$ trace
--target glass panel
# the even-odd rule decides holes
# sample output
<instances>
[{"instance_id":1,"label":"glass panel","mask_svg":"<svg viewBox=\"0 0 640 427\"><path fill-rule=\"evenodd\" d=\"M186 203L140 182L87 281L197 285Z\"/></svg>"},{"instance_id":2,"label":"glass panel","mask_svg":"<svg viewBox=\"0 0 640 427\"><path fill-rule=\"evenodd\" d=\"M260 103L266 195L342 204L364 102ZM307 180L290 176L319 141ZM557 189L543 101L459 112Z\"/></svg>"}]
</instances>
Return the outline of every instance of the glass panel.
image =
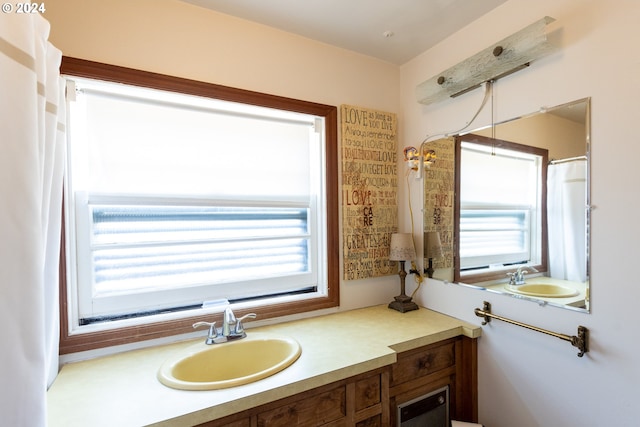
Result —
<instances>
[{"instance_id":1,"label":"glass panel","mask_svg":"<svg viewBox=\"0 0 640 427\"><path fill-rule=\"evenodd\" d=\"M461 211L460 230L460 269L465 270L491 267L501 267L515 263L527 262L531 260L530 221L529 211L515 211L475 210L473 211Z\"/></svg>"},{"instance_id":2,"label":"glass panel","mask_svg":"<svg viewBox=\"0 0 640 427\"><path fill-rule=\"evenodd\" d=\"M502 204L530 206L536 202L537 183L538 183L536 166L540 164L530 156L524 155L516 157L516 151L496 149L492 151L487 147L483 147L477 144L462 144L461 161L464 167L461 171L461 204ZM478 151L483 148L488 151Z\"/></svg>"},{"instance_id":3,"label":"glass panel","mask_svg":"<svg viewBox=\"0 0 640 427\"><path fill-rule=\"evenodd\" d=\"M219 283L304 273L309 272L308 208L168 206L126 206L92 205L93 231L91 238L94 267L94 296L99 297L116 293L128 293L169 288Z\"/></svg>"},{"instance_id":4,"label":"glass panel","mask_svg":"<svg viewBox=\"0 0 640 427\"><path fill-rule=\"evenodd\" d=\"M120 193L127 194L202 194L231 195L235 197L270 194L281 196L307 196L311 189L310 171L314 171L312 154L320 142L314 131L315 117L304 114L277 112L255 106L252 114L239 110L239 104L184 95L152 92L129 88L130 93L119 95L120 88L79 79L76 85L79 91L76 102L71 104L71 118L85 116L84 129L74 129L75 137L86 146L74 152L74 183L76 191Z\"/></svg>"}]
</instances>

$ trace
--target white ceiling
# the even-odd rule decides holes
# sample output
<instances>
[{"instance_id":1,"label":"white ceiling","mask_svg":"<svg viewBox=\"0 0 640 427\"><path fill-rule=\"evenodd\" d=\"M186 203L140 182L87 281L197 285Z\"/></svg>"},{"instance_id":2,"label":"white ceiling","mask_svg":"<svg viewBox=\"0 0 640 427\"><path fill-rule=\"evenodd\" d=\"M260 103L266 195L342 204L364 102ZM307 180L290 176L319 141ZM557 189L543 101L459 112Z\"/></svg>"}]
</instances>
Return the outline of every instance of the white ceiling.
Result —
<instances>
[{"instance_id":1,"label":"white ceiling","mask_svg":"<svg viewBox=\"0 0 640 427\"><path fill-rule=\"evenodd\" d=\"M273 27L400 65L408 61L506 1L502 0L182 0L189 3Z\"/></svg>"}]
</instances>

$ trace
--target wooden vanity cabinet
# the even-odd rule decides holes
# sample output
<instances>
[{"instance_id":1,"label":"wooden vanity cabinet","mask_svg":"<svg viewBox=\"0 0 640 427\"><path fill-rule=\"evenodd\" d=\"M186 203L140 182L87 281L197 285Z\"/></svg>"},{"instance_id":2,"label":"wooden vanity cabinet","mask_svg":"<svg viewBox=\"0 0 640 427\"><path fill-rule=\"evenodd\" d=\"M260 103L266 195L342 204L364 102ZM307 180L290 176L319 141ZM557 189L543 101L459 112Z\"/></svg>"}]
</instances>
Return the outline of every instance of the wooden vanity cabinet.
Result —
<instances>
[{"instance_id":1,"label":"wooden vanity cabinet","mask_svg":"<svg viewBox=\"0 0 640 427\"><path fill-rule=\"evenodd\" d=\"M208 427L280 427L303 426L314 427L318 426L333 427L384 427L389 425L388 391L389 387L389 368L385 367L323 386L246 411L200 425Z\"/></svg>"},{"instance_id":2,"label":"wooden vanity cabinet","mask_svg":"<svg viewBox=\"0 0 640 427\"><path fill-rule=\"evenodd\" d=\"M454 420L477 422L477 340L464 337L457 337L401 353L395 364L323 386L220 419L201 424L201 427L286 427L296 426L317 427L387 427L396 425L396 406L448 385L449 389L450 415Z\"/></svg>"},{"instance_id":3,"label":"wooden vanity cabinet","mask_svg":"<svg viewBox=\"0 0 640 427\"><path fill-rule=\"evenodd\" d=\"M430 393L443 387L449 386L450 418L461 421L477 422L477 340L461 336L404 352L398 354L397 362L391 366L390 388L389 397L391 426L397 425L397 406Z\"/></svg>"}]
</instances>

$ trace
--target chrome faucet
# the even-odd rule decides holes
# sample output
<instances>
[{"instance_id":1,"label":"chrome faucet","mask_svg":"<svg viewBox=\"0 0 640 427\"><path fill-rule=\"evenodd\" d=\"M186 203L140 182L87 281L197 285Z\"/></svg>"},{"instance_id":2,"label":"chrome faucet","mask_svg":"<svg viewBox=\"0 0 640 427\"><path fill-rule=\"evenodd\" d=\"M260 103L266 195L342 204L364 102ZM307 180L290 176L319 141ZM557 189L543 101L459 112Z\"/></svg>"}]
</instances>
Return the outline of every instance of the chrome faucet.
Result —
<instances>
[{"instance_id":1,"label":"chrome faucet","mask_svg":"<svg viewBox=\"0 0 640 427\"><path fill-rule=\"evenodd\" d=\"M223 314L223 326L220 328L216 328L216 322L198 322L193 324L193 328L197 328L203 326L208 326L209 330L207 338L205 342L208 345L217 344L239 339L246 337L246 333L244 330L243 321L248 318L256 318L256 313L249 313L237 319L230 307L227 307Z\"/></svg>"},{"instance_id":2,"label":"chrome faucet","mask_svg":"<svg viewBox=\"0 0 640 427\"><path fill-rule=\"evenodd\" d=\"M525 284L525 274L530 273L528 272L530 271L522 269L526 266L520 266L516 271L516 272L506 274L510 277L509 281L509 285L521 285Z\"/></svg>"}]
</instances>

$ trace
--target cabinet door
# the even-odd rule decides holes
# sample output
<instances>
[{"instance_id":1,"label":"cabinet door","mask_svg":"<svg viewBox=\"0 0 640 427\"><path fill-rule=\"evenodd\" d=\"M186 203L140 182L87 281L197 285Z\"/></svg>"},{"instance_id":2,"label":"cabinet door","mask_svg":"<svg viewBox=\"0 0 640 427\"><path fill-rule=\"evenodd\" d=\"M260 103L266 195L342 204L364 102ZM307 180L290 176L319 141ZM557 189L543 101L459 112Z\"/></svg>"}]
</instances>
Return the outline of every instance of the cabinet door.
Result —
<instances>
[{"instance_id":1,"label":"cabinet door","mask_svg":"<svg viewBox=\"0 0 640 427\"><path fill-rule=\"evenodd\" d=\"M258 414L257 420L258 427L280 427L303 426L342 425L344 424L335 424L336 421L344 420L346 413L346 393L345 386L341 386L331 390L291 403Z\"/></svg>"},{"instance_id":2,"label":"cabinet door","mask_svg":"<svg viewBox=\"0 0 640 427\"><path fill-rule=\"evenodd\" d=\"M381 402L382 396L382 388L380 375L376 375L360 380L355 383L355 411L358 412L375 405Z\"/></svg>"}]
</instances>

